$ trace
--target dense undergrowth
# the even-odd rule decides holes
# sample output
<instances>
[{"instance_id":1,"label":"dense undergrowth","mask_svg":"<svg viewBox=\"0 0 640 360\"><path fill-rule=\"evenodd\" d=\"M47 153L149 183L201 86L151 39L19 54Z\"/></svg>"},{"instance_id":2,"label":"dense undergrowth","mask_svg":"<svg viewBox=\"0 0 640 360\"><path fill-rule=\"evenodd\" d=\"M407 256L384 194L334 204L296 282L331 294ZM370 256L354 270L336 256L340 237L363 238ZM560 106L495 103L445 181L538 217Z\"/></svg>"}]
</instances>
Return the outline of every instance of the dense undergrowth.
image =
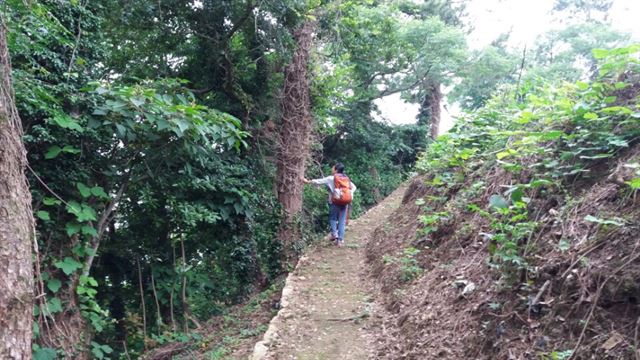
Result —
<instances>
[{"instance_id":1,"label":"dense undergrowth","mask_svg":"<svg viewBox=\"0 0 640 360\"><path fill-rule=\"evenodd\" d=\"M640 78L639 45L611 50L593 50L599 62L599 72L593 79L569 83L551 83L532 78L516 89L504 88L481 109L462 118L451 132L438 138L421 157L416 165L421 174L407 191L403 207L377 231L368 251L374 275L380 277L382 294L387 307L394 315L387 321L390 328L379 350L380 357L435 358L535 358L539 359L634 358L638 350L637 329L640 263L640 216L636 197L640 182L640 149L637 144L640 133Z\"/></svg>"}]
</instances>

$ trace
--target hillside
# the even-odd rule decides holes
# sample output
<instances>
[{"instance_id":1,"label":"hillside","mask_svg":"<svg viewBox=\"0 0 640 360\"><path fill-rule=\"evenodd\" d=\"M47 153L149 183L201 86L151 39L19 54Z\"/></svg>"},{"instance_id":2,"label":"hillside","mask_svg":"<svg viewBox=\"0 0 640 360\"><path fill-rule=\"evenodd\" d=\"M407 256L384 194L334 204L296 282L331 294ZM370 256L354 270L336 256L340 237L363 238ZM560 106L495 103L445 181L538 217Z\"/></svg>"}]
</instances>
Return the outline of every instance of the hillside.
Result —
<instances>
[{"instance_id":1,"label":"hillside","mask_svg":"<svg viewBox=\"0 0 640 360\"><path fill-rule=\"evenodd\" d=\"M367 256L386 313L375 358L405 359L630 359L637 358L640 281L640 211L637 194L640 156L638 97L640 90L636 60L611 72L612 65L638 49L628 49L604 54L600 80L534 88L517 102L501 97L460 124L457 130L434 143L419 162L424 174L414 179L404 196L403 203L367 244Z\"/></svg>"}]
</instances>

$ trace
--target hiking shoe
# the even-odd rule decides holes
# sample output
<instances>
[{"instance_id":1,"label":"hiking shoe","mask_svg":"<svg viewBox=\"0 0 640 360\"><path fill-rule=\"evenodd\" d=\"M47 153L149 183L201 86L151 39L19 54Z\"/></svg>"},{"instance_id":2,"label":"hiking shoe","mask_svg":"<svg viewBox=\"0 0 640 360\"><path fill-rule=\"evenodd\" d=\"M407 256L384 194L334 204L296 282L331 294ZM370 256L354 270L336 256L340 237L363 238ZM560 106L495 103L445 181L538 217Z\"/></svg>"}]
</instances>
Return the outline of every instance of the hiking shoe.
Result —
<instances>
[{"instance_id":1,"label":"hiking shoe","mask_svg":"<svg viewBox=\"0 0 640 360\"><path fill-rule=\"evenodd\" d=\"M345 246L344 245L344 240L342 240L338 239L336 242L336 246L341 247Z\"/></svg>"}]
</instances>

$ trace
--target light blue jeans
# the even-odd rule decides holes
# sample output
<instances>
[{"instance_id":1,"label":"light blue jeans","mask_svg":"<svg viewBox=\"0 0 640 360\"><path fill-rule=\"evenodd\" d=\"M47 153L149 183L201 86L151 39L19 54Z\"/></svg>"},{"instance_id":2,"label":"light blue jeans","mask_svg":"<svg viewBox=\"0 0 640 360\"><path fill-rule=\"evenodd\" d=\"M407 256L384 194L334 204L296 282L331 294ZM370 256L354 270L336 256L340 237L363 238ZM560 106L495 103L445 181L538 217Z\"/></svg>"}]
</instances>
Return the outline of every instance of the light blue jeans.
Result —
<instances>
[{"instance_id":1,"label":"light blue jeans","mask_svg":"<svg viewBox=\"0 0 640 360\"><path fill-rule=\"evenodd\" d=\"M344 237L347 217L348 205L341 206L333 204L329 204L329 222L332 236L338 239L338 241L344 241Z\"/></svg>"}]
</instances>

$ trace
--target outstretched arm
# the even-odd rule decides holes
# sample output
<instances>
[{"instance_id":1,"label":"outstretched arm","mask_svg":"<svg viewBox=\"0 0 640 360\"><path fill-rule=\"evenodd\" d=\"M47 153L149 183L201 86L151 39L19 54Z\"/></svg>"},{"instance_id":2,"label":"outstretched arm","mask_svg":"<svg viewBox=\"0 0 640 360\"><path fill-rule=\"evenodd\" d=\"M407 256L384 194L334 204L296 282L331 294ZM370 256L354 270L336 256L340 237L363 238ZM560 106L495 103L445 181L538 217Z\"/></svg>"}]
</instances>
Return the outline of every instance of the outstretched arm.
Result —
<instances>
[{"instance_id":1,"label":"outstretched arm","mask_svg":"<svg viewBox=\"0 0 640 360\"><path fill-rule=\"evenodd\" d=\"M327 185L334 180L332 176L328 176L323 178L318 179L314 179L310 180L305 178L303 178L303 182L309 184L313 184L318 186L323 185Z\"/></svg>"}]
</instances>

